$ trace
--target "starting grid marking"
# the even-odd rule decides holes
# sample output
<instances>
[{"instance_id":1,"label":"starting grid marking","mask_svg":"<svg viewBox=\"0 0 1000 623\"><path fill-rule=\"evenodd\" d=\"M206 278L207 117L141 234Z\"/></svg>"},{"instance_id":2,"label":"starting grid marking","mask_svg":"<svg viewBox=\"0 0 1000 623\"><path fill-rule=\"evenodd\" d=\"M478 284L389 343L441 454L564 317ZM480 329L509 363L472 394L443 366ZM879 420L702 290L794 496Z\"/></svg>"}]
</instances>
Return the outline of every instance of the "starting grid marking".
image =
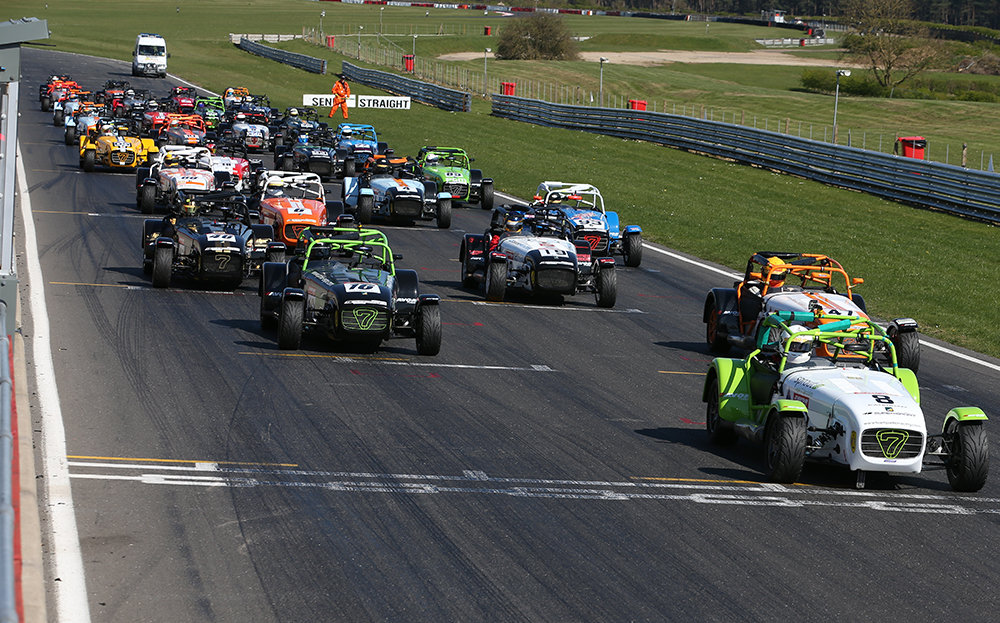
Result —
<instances>
[{"instance_id":1,"label":"starting grid marking","mask_svg":"<svg viewBox=\"0 0 1000 623\"><path fill-rule=\"evenodd\" d=\"M346 493L503 495L513 497L629 502L651 500L713 505L797 508L823 507L911 513L961 515L1000 514L1000 498L910 493L823 489L815 487L752 482L661 478L637 478L627 481L588 481L492 477L481 471L467 470L460 475L391 474L228 466L220 463L191 461L186 465L156 465L124 462L144 459L127 459L120 463L69 460L72 479L136 482L141 484L231 488L268 487L312 488ZM135 474L120 473L126 471L140 472Z\"/></svg>"},{"instance_id":2,"label":"starting grid marking","mask_svg":"<svg viewBox=\"0 0 1000 623\"><path fill-rule=\"evenodd\" d=\"M536 305L516 303L477 301L467 301L460 299L445 299L450 302L471 302L474 306L509 307L515 307L519 309L534 309L564 311L598 312L603 313L644 314L644 311L637 309L624 309L588 307L570 307L555 305Z\"/></svg>"},{"instance_id":3,"label":"starting grid marking","mask_svg":"<svg viewBox=\"0 0 1000 623\"><path fill-rule=\"evenodd\" d=\"M337 363L344 363L353 364L360 363L427 368L516 371L539 372L559 372L545 364L535 364L528 366L508 366L440 363L430 362L418 362L400 359L381 358L375 357L371 358L333 354L293 352L261 351L242 351L239 355L316 359L325 359Z\"/></svg>"}]
</instances>

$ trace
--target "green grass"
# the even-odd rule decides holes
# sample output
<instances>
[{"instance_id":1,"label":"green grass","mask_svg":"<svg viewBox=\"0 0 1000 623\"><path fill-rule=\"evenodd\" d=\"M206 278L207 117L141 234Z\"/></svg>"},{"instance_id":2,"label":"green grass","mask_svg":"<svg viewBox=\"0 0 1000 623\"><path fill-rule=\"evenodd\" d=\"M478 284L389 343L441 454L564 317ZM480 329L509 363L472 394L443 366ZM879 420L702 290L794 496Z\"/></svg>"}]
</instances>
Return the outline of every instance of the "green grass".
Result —
<instances>
[{"instance_id":1,"label":"green grass","mask_svg":"<svg viewBox=\"0 0 1000 623\"><path fill-rule=\"evenodd\" d=\"M1000 357L1000 326L993 263L980 259L1000 256L997 232L994 227L764 171L649 144L524 124L490 117L488 103L474 97L473 113L448 113L418 105L409 111L354 111L352 120L374 124L399 154L412 154L424 144L444 143L465 147L501 190L525 197L545 178L596 183L627 224L640 224L650 240L741 270L751 252L762 249L822 252L841 260L852 275L866 278L859 290L877 317L914 316L924 333ZM301 93L328 92L332 78L308 74L243 53L228 43L228 32L301 32L302 25L316 23L320 8L328 10L323 29L342 15L357 25L367 10L377 24L377 7L276 0L198 2L54 2L46 12L33 2L6 2L0 18L30 15L48 19L58 49L127 60L137 31L155 31L168 38L171 71L217 92L228 86L243 85L270 96L276 106L299 104ZM718 110L745 110L776 123L779 118L817 120L832 114L832 98L794 91L794 67L674 65L659 67L605 67L605 85L647 90L690 108L694 102ZM995 105L943 102L840 99L841 131L856 123L891 136L894 132L978 139L976 144L989 147L999 131ZM595 63L491 63L491 69L519 76L555 80L587 74L597 90ZM594 31L611 32L625 24L639 35L654 35L659 21L583 18ZM433 11L434 20L459 25L462 12ZM339 63L344 57L298 42L288 47L302 46ZM442 46L482 37L440 37ZM464 19L481 29L483 20ZM375 92L355 84L354 92ZM704 285L725 285L725 278Z\"/></svg>"}]
</instances>

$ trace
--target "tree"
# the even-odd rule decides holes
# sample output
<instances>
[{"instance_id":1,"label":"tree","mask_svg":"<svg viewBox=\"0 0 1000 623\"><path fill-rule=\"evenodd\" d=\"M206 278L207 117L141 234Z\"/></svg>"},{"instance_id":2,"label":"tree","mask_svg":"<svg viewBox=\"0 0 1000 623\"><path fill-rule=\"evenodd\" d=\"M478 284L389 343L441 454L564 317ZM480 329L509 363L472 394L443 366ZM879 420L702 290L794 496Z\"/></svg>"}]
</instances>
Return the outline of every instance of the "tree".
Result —
<instances>
[{"instance_id":1,"label":"tree","mask_svg":"<svg viewBox=\"0 0 1000 623\"><path fill-rule=\"evenodd\" d=\"M507 22L501 31L497 47L496 58L506 60L579 60L575 42L572 38L570 32L558 14L538 12L526 17L516 18Z\"/></svg>"},{"instance_id":2,"label":"tree","mask_svg":"<svg viewBox=\"0 0 1000 623\"><path fill-rule=\"evenodd\" d=\"M856 29L855 33L845 37L844 44L847 58L868 66L879 84L890 89L942 63L948 54L941 42L931 39L928 32L910 20L913 10L912 0L846 0L845 15Z\"/></svg>"}]
</instances>

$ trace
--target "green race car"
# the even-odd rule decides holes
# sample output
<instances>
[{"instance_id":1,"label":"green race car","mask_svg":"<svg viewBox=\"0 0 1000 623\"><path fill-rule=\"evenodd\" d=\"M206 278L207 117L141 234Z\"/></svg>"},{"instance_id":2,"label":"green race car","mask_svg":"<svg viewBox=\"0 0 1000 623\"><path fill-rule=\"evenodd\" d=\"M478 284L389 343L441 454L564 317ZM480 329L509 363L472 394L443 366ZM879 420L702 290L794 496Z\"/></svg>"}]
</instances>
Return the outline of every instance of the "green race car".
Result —
<instances>
[{"instance_id":1,"label":"green race car","mask_svg":"<svg viewBox=\"0 0 1000 623\"><path fill-rule=\"evenodd\" d=\"M440 191L451 193L453 202L460 202L468 204L478 203L483 210L492 210L494 206L494 194L493 179L484 178L480 169L469 169L472 160L463 149L426 146L419 151L416 161L416 171L423 179L435 182Z\"/></svg>"}]
</instances>

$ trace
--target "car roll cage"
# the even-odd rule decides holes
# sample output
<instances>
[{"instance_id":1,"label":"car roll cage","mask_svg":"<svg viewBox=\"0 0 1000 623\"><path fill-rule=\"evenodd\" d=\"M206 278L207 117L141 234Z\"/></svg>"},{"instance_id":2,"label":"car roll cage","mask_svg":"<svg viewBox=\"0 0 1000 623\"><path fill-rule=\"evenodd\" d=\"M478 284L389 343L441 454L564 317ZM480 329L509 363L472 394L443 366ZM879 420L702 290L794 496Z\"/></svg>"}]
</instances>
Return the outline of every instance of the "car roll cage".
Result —
<instances>
[{"instance_id":1,"label":"car roll cage","mask_svg":"<svg viewBox=\"0 0 1000 623\"><path fill-rule=\"evenodd\" d=\"M827 292L844 294L850 298L854 287L865 282L862 278L851 278L839 262L827 256L819 254L764 252L757 252L749 259L744 277L744 283L759 282L761 298L769 292L786 285L789 279L800 279L799 287L806 289L821 289ZM838 290L841 280L844 287L843 291ZM771 262L777 258L777 263Z\"/></svg>"},{"instance_id":2,"label":"car roll cage","mask_svg":"<svg viewBox=\"0 0 1000 623\"><path fill-rule=\"evenodd\" d=\"M349 252L357 257L357 264L362 264L367 257L375 260L379 263L378 269L387 272L395 278L395 271L394 260L398 257L393 254L384 234L378 230L345 228L314 227L305 229L300 236L300 243L310 236L305 235L310 230L320 230L323 237L314 238L306 242L302 267L304 273L307 269L314 250L318 244L323 250ZM328 234L339 234L344 235L358 235L359 239L349 239L342 237L329 237Z\"/></svg>"}]
</instances>

